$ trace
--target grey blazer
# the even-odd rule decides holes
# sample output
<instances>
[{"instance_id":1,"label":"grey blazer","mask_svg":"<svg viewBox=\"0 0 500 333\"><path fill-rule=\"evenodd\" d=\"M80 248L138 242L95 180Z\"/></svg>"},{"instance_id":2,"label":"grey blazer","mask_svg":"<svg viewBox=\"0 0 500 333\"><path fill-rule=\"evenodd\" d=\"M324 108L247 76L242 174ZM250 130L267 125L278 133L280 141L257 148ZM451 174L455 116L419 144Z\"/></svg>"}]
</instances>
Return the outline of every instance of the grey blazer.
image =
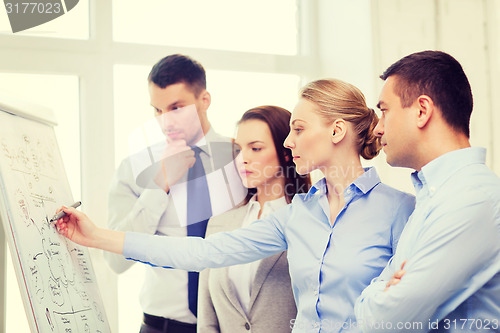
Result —
<instances>
[{"instance_id":1,"label":"grey blazer","mask_svg":"<svg viewBox=\"0 0 500 333\"><path fill-rule=\"evenodd\" d=\"M226 333L250 332L255 333L278 333L291 332L291 325L290 321L296 317L296 308L293 296L286 255L286 251L261 260L251 290L249 311L247 316L241 306L234 289L233 285L228 278L228 268L206 269L200 273L200 279L198 303L197 333L217 332ZM243 222L248 207L245 205L211 218L207 228L207 236L216 232L229 231L239 228Z\"/></svg>"}]
</instances>

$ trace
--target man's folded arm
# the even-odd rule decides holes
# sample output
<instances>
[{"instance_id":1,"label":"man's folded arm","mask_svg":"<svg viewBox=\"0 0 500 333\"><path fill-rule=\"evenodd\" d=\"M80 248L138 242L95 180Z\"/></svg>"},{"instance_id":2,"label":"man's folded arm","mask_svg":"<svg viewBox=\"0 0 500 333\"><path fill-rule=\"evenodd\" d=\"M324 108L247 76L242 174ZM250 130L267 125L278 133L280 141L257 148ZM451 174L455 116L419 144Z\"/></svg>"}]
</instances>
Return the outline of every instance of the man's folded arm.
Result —
<instances>
[{"instance_id":1,"label":"man's folded arm","mask_svg":"<svg viewBox=\"0 0 500 333\"><path fill-rule=\"evenodd\" d=\"M484 200L473 201L468 198L468 202L457 203L455 210L437 209L429 215L424 228L419 231L418 239L411 251L411 257L401 259L406 260L405 273L398 284L391 286L385 291L386 283L399 268L394 262L382 272L381 277L374 280L370 286L366 288L356 302L355 311L358 322L364 332L387 331L393 330L401 331L400 327L411 325L413 332L425 332L429 330L429 322L442 319L493 277L498 268L492 266L498 266L498 231L492 219L493 209L490 203ZM469 283L474 276L474 284Z\"/></svg>"}]
</instances>

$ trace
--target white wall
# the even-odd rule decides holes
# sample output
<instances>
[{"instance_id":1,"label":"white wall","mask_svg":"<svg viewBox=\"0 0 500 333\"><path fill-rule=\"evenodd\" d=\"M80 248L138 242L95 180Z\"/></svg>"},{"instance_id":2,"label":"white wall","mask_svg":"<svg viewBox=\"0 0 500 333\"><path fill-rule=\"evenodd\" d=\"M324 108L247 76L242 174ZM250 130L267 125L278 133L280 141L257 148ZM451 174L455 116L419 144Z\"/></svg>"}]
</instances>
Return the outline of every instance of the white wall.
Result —
<instances>
[{"instance_id":1,"label":"white wall","mask_svg":"<svg viewBox=\"0 0 500 333\"><path fill-rule=\"evenodd\" d=\"M325 77L330 76L339 78L354 84L364 92L368 105L374 107L378 100L378 94L383 82L378 77L387 67L402 57L411 53L429 49L443 51L451 54L461 63L470 81L474 96L474 109L471 121L471 144L488 148L487 164L500 175L500 134L495 129L495 125L500 125L500 51L500 2L495 0L421 0L417 1L399 0L318 0L319 25L318 32L320 67L318 71ZM382 154L368 164L376 165L383 181L395 187L410 192L414 191L408 176L410 170L390 167L385 163L385 158Z\"/></svg>"}]
</instances>

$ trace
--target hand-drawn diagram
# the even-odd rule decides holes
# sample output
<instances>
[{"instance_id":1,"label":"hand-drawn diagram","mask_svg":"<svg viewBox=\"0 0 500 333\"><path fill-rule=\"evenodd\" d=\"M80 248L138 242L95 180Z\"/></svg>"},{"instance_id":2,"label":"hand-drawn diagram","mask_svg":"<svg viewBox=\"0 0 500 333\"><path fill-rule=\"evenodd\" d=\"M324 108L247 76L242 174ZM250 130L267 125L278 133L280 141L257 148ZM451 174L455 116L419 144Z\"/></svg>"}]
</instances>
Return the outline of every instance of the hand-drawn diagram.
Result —
<instances>
[{"instance_id":1,"label":"hand-drawn diagram","mask_svg":"<svg viewBox=\"0 0 500 333\"><path fill-rule=\"evenodd\" d=\"M0 111L0 192L5 210L2 214L11 251L17 258L12 262L19 265L21 275L18 279L27 296L24 300L28 318L33 317L32 329L41 332L110 332L97 285L88 250L73 243L58 234L50 220L58 207L73 200L52 127Z\"/></svg>"}]
</instances>

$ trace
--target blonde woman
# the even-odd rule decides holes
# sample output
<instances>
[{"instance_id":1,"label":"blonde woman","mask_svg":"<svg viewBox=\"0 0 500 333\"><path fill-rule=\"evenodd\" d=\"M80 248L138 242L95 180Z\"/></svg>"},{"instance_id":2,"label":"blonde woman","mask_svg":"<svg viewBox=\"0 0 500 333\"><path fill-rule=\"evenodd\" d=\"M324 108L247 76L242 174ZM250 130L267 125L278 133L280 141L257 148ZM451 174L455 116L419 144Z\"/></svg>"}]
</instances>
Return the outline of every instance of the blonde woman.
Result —
<instances>
[{"instance_id":1,"label":"blonde woman","mask_svg":"<svg viewBox=\"0 0 500 333\"><path fill-rule=\"evenodd\" d=\"M367 107L363 94L355 86L339 80L331 79L311 82L303 88L291 118L291 130L284 145L291 150L298 174L305 174L318 169L325 176L305 194L295 194L291 204L264 218L256 221L247 227L230 232L217 233L207 238L158 237L128 232L117 232L96 227L86 215L71 208L62 208L68 214L57 223L60 233L77 243L122 254L127 258L159 266L199 271L209 267L220 267L251 262L286 250L294 295L298 313L291 325L293 332L320 332L359 331L353 310L355 300L374 277L378 276L395 251L400 234L414 207L414 196L401 192L381 183L375 168L363 168L360 158L371 159L380 151L380 142L372 133L379 119L373 110Z\"/></svg>"}]
</instances>

